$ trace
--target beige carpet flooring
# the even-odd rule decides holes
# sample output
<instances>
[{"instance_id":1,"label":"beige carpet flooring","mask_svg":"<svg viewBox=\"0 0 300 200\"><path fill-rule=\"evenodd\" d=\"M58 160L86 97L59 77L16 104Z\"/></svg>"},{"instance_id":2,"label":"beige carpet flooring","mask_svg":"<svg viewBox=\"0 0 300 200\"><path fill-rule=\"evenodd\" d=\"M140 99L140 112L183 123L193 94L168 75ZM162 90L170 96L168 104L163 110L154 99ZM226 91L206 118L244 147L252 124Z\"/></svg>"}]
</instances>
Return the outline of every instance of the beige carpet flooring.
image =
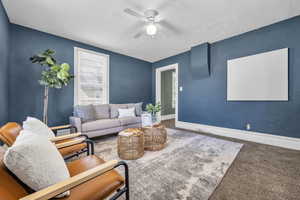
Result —
<instances>
[{"instance_id":1,"label":"beige carpet flooring","mask_svg":"<svg viewBox=\"0 0 300 200\"><path fill-rule=\"evenodd\" d=\"M221 183L209 199L211 200L300 200L300 151L291 150L267 145L260 144L244 141L211 135L203 133L198 134L206 135L244 144L242 149L236 159L227 172ZM162 122L168 127L174 128L174 119Z\"/></svg>"}]
</instances>

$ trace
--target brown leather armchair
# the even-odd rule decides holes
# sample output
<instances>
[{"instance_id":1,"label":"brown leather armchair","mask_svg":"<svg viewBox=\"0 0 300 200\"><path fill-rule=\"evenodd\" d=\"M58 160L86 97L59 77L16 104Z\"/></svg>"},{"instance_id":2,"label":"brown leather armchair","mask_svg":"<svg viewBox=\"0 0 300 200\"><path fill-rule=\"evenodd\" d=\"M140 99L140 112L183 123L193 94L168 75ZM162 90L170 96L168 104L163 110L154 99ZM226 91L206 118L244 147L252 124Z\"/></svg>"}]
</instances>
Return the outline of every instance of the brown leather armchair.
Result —
<instances>
[{"instance_id":1,"label":"brown leather armchair","mask_svg":"<svg viewBox=\"0 0 300 200\"><path fill-rule=\"evenodd\" d=\"M34 192L13 175L5 166L3 162L3 153L0 153L0 199L7 200L48 200L63 192L70 190L70 196L63 198L59 198L62 200L100 200L108 197L112 200L115 200L125 193L126 200L129 200L128 166L125 162L119 162L115 160L106 162L94 155L90 155L74 161L68 162L67 166L71 177L63 181L39 191ZM118 167L123 165L125 169L125 178L122 177L114 168Z\"/></svg>"},{"instance_id":2,"label":"brown leather armchair","mask_svg":"<svg viewBox=\"0 0 300 200\"><path fill-rule=\"evenodd\" d=\"M75 134L71 134L60 136L58 136L50 140L55 143L58 149L61 154L65 159L66 160L73 157L83 153L87 153L87 155L93 154L94 150L94 146L93 141L90 140L87 135L84 135L80 133L73 133ZM14 143L22 128L18 123L14 122L8 122L8 123L1 127L0 130L0 140L4 142L7 146L11 146Z\"/></svg>"}]
</instances>

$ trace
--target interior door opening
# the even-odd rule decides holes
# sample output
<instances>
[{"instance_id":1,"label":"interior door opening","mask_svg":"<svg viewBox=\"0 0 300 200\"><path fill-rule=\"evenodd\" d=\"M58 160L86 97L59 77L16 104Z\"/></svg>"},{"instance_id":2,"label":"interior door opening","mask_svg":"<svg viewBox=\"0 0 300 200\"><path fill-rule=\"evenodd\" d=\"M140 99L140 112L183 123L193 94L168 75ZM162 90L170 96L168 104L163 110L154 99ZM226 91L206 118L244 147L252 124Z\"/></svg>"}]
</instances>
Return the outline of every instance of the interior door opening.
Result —
<instances>
[{"instance_id":1,"label":"interior door opening","mask_svg":"<svg viewBox=\"0 0 300 200\"><path fill-rule=\"evenodd\" d=\"M158 116L159 120L169 120L173 119L177 120L178 95L178 65L176 64L172 64L174 65L171 65L159 68L156 69L156 101L157 103L161 103L161 107L162 109Z\"/></svg>"}]
</instances>

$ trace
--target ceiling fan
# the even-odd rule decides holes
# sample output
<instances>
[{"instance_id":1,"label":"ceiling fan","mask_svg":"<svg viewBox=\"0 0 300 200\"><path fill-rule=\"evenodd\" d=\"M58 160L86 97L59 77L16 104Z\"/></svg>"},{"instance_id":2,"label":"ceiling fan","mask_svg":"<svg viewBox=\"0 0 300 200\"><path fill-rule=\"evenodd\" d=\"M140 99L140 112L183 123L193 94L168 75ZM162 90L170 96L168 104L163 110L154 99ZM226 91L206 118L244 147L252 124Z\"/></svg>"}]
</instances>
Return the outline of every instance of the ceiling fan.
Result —
<instances>
[{"instance_id":1,"label":"ceiling fan","mask_svg":"<svg viewBox=\"0 0 300 200\"><path fill-rule=\"evenodd\" d=\"M169 22L165 20L160 20L159 17L159 13L157 10L151 9L146 10L143 14L140 13L128 8L127 8L123 10L125 11L124 12L130 15L138 18L146 23L146 30L143 30L134 35L135 40L136 39L140 37L145 33L149 36L153 37L158 33L158 29L165 28L171 31L176 34L178 34L180 33L179 29L174 26Z\"/></svg>"}]
</instances>

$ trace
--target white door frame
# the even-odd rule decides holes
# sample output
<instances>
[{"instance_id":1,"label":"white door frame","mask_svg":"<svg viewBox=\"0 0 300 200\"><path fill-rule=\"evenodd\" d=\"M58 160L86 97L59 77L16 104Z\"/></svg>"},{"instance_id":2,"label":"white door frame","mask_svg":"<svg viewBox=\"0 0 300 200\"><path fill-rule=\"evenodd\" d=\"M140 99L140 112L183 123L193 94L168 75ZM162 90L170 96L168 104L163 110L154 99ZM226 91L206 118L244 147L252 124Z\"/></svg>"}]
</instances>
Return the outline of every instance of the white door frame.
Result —
<instances>
[{"instance_id":1,"label":"white door frame","mask_svg":"<svg viewBox=\"0 0 300 200\"><path fill-rule=\"evenodd\" d=\"M166 66L157 68L156 69L156 103L161 102L161 72L175 69L176 81L176 86L175 84L176 92L176 97L175 114L175 122L179 121L178 120L178 85L179 78L178 71L178 67L179 67L178 63L177 63ZM159 112L157 118L158 116L158 120L161 121L161 112Z\"/></svg>"}]
</instances>

